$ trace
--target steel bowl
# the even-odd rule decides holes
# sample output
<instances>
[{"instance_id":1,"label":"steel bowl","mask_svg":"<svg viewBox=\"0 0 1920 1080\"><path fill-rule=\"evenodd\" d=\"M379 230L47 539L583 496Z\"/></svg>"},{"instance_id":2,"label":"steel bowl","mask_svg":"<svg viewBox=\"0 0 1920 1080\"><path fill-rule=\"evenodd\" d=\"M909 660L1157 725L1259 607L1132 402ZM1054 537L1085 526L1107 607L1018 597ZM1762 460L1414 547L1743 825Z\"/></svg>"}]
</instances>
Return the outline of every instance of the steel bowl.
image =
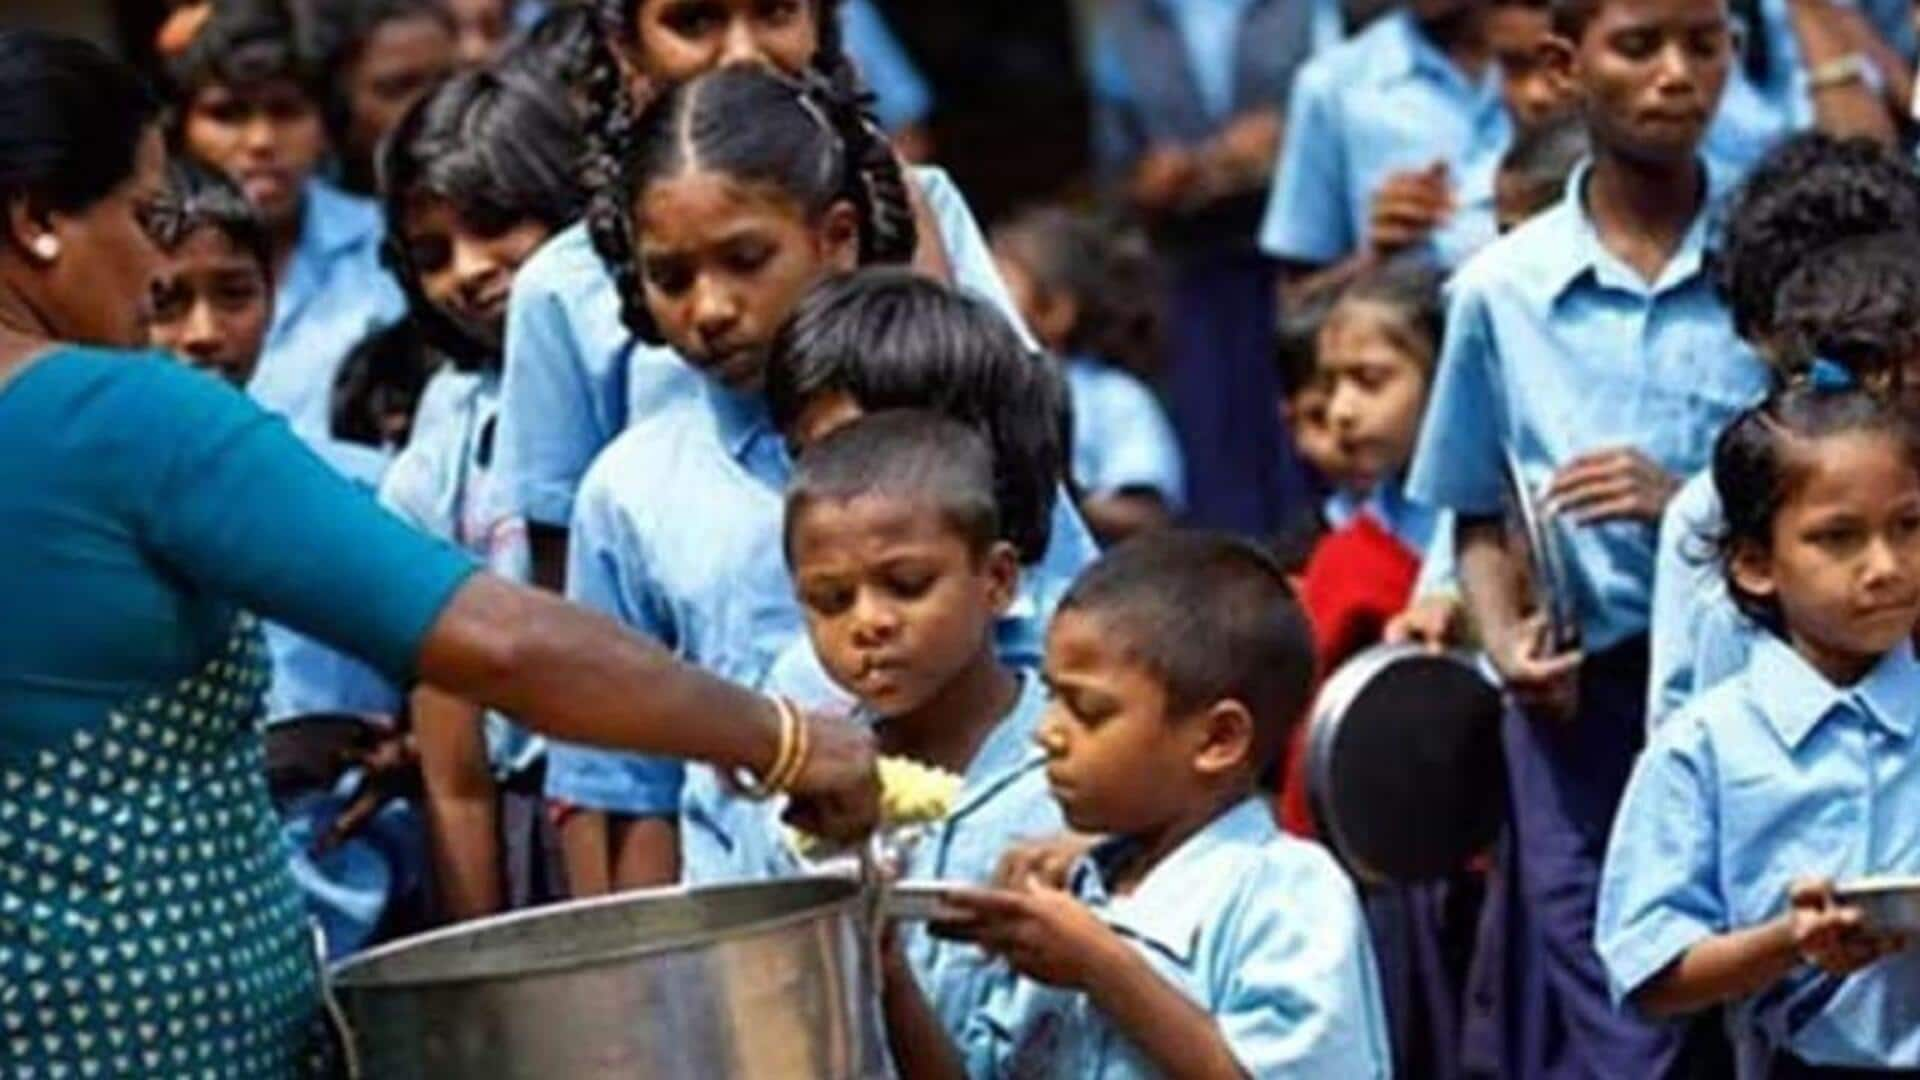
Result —
<instances>
[{"instance_id":1,"label":"steel bowl","mask_svg":"<svg viewBox=\"0 0 1920 1080\"><path fill-rule=\"evenodd\" d=\"M769 883L641 892L496 917L396 943L346 961L332 971L328 987L359 1075L380 1080L425 1080L429 1078L714 1080L776 1077L803 1080L864 1080L891 1076L880 1019L864 895L858 882L808 878Z\"/></svg>"},{"instance_id":2,"label":"steel bowl","mask_svg":"<svg viewBox=\"0 0 1920 1080\"><path fill-rule=\"evenodd\" d=\"M1863 912L1869 926L1877 930L1920 936L1920 877L1894 876L1854 880L1835 887L1835 897L1841 903L1859 907Z\"/></svg>"}]
</instances>

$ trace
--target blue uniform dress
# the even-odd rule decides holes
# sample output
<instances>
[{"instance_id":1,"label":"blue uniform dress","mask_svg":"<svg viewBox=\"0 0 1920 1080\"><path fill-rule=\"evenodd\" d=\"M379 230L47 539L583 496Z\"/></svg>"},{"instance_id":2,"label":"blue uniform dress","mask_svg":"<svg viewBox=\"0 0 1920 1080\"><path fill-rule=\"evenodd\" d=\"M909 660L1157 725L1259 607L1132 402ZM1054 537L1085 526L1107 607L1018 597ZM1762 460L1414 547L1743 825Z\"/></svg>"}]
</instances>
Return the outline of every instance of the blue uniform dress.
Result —
<instances>
[{"instance_id":1,"label":"blue uniform dress","mask_svg":"<svg viewBox=\"0 0 1920 1080\"><path fill-rule=\"evenodd\" d=\"M730 393L708 379L698 380L695 394L668 405L630 428L596 461L582 485L572 528L568 574L568 597L650 637L679 658L742 685L757 686L780 651L803 633L802 617L786 571L781 530L789 459L760 397ZM675 816L679 809L683 768L681 763L555 743L549 748L548 794L573 805L640 816Z\"/></svg>"},{"instance_id":2,"label":"blue uniform dress","mask_svg":"<svg viewBox=\"0 0 1920 1080\"><path fill-rule=\"evenodd\" d=\"M389 677L410 682L422 639L472 565L460 554L397 523L310 454L281 423L218 381L160 355L59 347L0 383L0 532L9 537L9 557L0 564L0 611L35 615L0 622L0 1075L288 1077L307 1073L319 1014L313 942L266 789L257 723L265 674L250 611L283 620L372 659ZM234 507L273 507L273 513L236 513Z\"/></svg>"},{"instance_id":3,"label":"blue uniform dress","mask_svg":"<svg viewBox=\"0 0 1920 1080\"><path fill-rule=\"evenodd\" d=\"M1153 391L1131 374L1091 358L1069 358L1064 366L1073 419L1072 474L1078 489L1089 496L1106 497L1132 493L1150 493L1158 496L1171 512L1178 513L1185 503L1184 464L1177 439L1165 412Z\"/></svg>"},{"instance_id":4,"label":"blue uniform dress","mask_svg":"<svg viewBox=\"0 0 1920 1080\"><path fill-rule=\"evenodd\" d=\"M1606 251L1584 208L1586 166L1581 167L1560 204L1484 249L1454 277L1446 340L1409 483L1412 497L1474 517L1501 513L1507 452L1517 457L1530 488L1544 490L1554 471L1585 451L1635 446L1672 475L1688 476L1706 466L1717 431L1765 389L1765 369L1736 336L1702 264L1708 215L1704 209L1656 282L1649 284ZM1560 528L1586 649L1577 720L1557 726L1511 712L1505 730L1517 852L1505 871L1518 893L1509 907L1526 928L1509 936L1523 947L1505 987L1510 1010L1499 1051L1511 1075L1551 1075L1556 1068L1591 1069L1603 1075L1653 1075L1679 1050L1674 1032L1613 1011L1591 942L1594 899L1608 825L1643 735L1647 672L1646 643L1656 529L1640 521Z\"/></svg>"},{"instance_id":5,"label":"blue uniform dress","mask_svg":"<svg viewBox=\"0 0 1920 1080\"><path fill-rule=\"evenodd\" d=\"M1389 1075L1390 1065L1379 985L1358 904L1345 874L1322 848L1280 833L1265 800L1248 800L1223 813L1154 868L1130 894L1114 896L1107 881L1126 849L1124 840L1106 843L1074 870L1071 890L1146 959L1157 974L1212 1017L1249 1077L1377 1078ZM959 1046L969 1076L1134 1080L1161 1076L1085 996L1014 977L1003 970L986 1003L974 1013Z\"/></svg>"},{"instance_id":6,"label":"blue uniform dress","mask_svg":"<svg viewBox=\"0 0 1920 1080\"><path fill-rule=\"evenodd\" d=\"M1805 876L1844 881L1865 877L1920 874L1920 754L1915 743L1920 674L1911 643L1902 643L1855 686L1834 686L1781 639L1768 635L1756 641L1745 669L1688 705L1656 732L1633 772L1608 849L1596 937L1616 1000L1624 1001L1706 938L1770 921L1785 911L1790 883ZM1841 979L1807 965L1731 1008L1734 1031L1747 1045L1787 1054L1817 1066L1920 1070L1920 951L1907 950Z\"/></svg>"},{"instance_id":7,"label":"blue uniform dress","mask_svg":"<svg viewBox=\"0 0 1920 1080\"><path fill-rule=\"evenodd\" d=\"M1276 259L1316 266L1334 264L1365 244L1373 196L1389 175L1446 161L1459 205L1453 217L1431 239L1428 252L1444 266L1456 266L1495 236L1491 180L1510 139L1510 126L1492 66L1477 80L1464 75L1424 34L1409 12L1397 9L1341 45L1315 56L1301 71L1292 98L1274 185L1260 234L1261 247Z\"/></svg>"},{"instance_id":8,"label":"blue uniform dress","mask_svg":"<svg viewBox=\"0 0 1920 1080\"><path fill-rule=\"evenodd\" d=\"M875 110L882 125L890 133L924 122L933 110L931 90L911 58L871 0L848 0L840 10L845 48L875 96Z\"/></svg>"},{"instance_id":9,"label":"blue uniform dress","mask_svg":"<svg viewBox=\"0 0 1920 1080\"><path fill-rule=\"evenodd\" d=\"M947 816L914 838L902 874L902 880L989 883L1005 850L1016 842L1061 834L1067 828L1045 780L1044 757L1034 740L1046 706L1046 691L1036 673L1021 674L1020 694L1011 709L985 740L965 770L961 790ZM690 766L682 806L681 836L684 880L695 885L791 876L806 871L789 846L779 819L780 805L753 802L729 792L711 767ZM992 967L979 949L934 939L918 925L903 928L903 947L922 988L949 1032L958 1038L967 1017L980 1005L992 979Z\"/></svg>"},{"instance_id":10,"label":"blue uniform dress","mask_svg":"<svg viewBox=\"0 0 1920 1080\"><path fill-rule=\"evenodd\" d=\"M1714 550L1713 538L1724 524L1723 509L1709 469L1691 478L1668 506L1662 521L1657 552L1651 619L1647 724L1650 732L1695 697L1745 668L1754 640L1762 631L1739 611L1729 596L1721 563Z\"/></svg>"},{"instance_id":11,"label":"blue uniform dress","mask_svg":"<svg viewBox=\"0 0 1920 1080\"><path fill-rule=\"evenodd\" d=\"M1167 272L1167 400L1185 457L1185 515L1195 524L1264 536L1309 498L1310 485L1272 404L1280 397L1272 356L1276 319L1275 267L1252 243L1265 193L1263 189L1219 196L1160 215L1151 223L1153 244ZM1259 111L1284 111L1295 74L1314 48L1313 14L1307 5L1274 0L1115 0L1100 11L1091 60L1096 160L1106 186L1123 190L1144 155L1163 147L1200 147L1242 116Z\"/></svg>"},{"instance_id":12,"label":"blue uniform dress","mask_svg":"<svg viewBox=\"0 0 1920 1080\"><path fill-rule=\"evenodd\" d=\"M379 260L379 246L385 233L382 217L375 203L345 193L323 181L311 180L305 187L300 235L276 291L273 316L262 355L247 391L263 406L286 417L294 431L340 472L370 490L376 488L389 458L383 452L333 439L330 428L332 391L342 362L369 333L398 321L405 313L405 297ZM391 713L395 693L367 665L282 627L269 625L266 632L274 673L267 700L269 721L322 713Z\"/></svg>"},{"instance_id":13,"label":"blue uniform dress","mask_svg":"<svg viewBox=\"0 0 1920 1080\"><path fill-rule=\"evenodd\" d=\"M500 492L505 512L545 526L568 527L579 483L596 456L627 427L695 391L699 381L672 350L638 345L621 322L615 286L593 248L583 223L552 237L517 273L510 298L499 436ZM998 274L989 248L960 193L941 169L917 168L911 171L937 223L958 286L993 303L1025 334L1025 330Z\"/></svg>"}]
</instances>

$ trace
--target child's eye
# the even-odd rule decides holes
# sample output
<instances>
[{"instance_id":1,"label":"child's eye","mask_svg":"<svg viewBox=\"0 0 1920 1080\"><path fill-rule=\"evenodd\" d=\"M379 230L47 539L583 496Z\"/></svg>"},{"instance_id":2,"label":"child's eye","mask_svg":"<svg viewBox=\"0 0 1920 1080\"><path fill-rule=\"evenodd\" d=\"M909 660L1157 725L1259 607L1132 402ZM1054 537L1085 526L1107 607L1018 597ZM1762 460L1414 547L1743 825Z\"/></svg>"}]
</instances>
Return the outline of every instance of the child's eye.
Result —
<instances>
[{"instance_id":1,"label":"child's eye","mask_svg":"<svg viewBox=\"0 0 1920 1080\"><path fill-rule=\"evenodd\" d=\"M1687 44L1688 51L1697 58L1710 59L1718 56L1726 48L1728 36L1724 29L1696 31L1689 36Z\"/></svg>"},{"instance_id":2,"label":"child's eye","mask_svg":"<svg viewBox=\"0 0 1920 1080\"><path fill-rule=\"evenodd\" d=\"M690 3L680 5L670 10L661 21L678 36L691 39L702 37L720 28L725 23L725 14L718 5L709 3Z\"/></svg>"},{"instance_id":3,"label":"child's eye","mask_svg":"<svg viewBox=\"0 0 1920 1080\"><path fill-rule=\"evenodd\" d=\"M742 275L754 274L764 267L771 257L772 251L767 245L756 243L731 247L725 254L724 263L730 272Z\"/></svg>"},{"instance_id":4,"label":"child's eye","mask_svg":"<svg viewBox=\"0 0 1920 1080\"><path fill-rule=\"evenodd\" d=\"M779 24L789 22L801 13L801 4L793 0L771 0L760 5L759 14L763 21Z\"/></svg>"},{"instance_id":5,"label":"child's eye","mask_svg":"<svg viewBox=\"0 0 1920 1080\"><path fill-rule=\"evenodd\" d=\"M1658 46L1657 36L1650 31L1634 30L1615 35L1612 40L1613 48L1618 52L1633 59L1643 59L1652 55Z\"/></svg>"},{"instance_id":6,"label":"child's eye","mask_svg":"<svg viewBox=\"0 0 1920 1080\"><path fill-rule=\"evenodd\" d=\"M430 273L441 269L446 266L451 256L451 244L443 237L423 237L410 243L408 249L408 258L417 271Z\"/></svg>"},{"instance_id":7,"label":"child's eye","mask_svg":"<svg viewBox=\"0 0 1920 1080\"><path fill-rule=\"evenodd\" d=\"M660 292L670 295L676 296L686 291L692 284L692 274L683 262L658 259L649 259L644 261L644 273L649 283Z\"/></svg>"},{"instance_id":8,"label":"child's eye","mask_svg":"<svg viewBox=\"0 0 1920 1080\"><path fill-rule=\"evenodd\" d=\"M931 575L914 575L912 576L894 576L889 583L893 592L900 597L906 599L916 599L922 597L931 589L934 579Z\"/></svg>"},{"instance_id":9,"label":"child's eye","mask_svg":"<svg viewBox=\"0 0 1920 1080\"><path fill-rule=\"evenodd\" d=\"M151 304L155 320L161 322L172 322L184 317L190 301L188 290L175 284L157 281L151 288Z\"/></svg>"},{"instance_id":10,"label":"child's eye","mask_svg":"<svg viewBox=\"0 0 1920 1080\"><path fill-rule=\"evenodd\" d=\"M238 310L251 306L259 301L263 291L255 282L248 280L237 280L219 283L214 293L216 304L226 310Z\"/></svg>"},{"instance_id":11,"label":"child's eye","mask_svg":"<svg viewBox=\"0 0 1920 1080\"><path fill-rule=\"evenodd\" d=\"M819 588L807 590L803 594L803 601L809 609L824 616L838 615L846 611L852 604L852 591L844 588Z\"/></svg>"}]
</instances>

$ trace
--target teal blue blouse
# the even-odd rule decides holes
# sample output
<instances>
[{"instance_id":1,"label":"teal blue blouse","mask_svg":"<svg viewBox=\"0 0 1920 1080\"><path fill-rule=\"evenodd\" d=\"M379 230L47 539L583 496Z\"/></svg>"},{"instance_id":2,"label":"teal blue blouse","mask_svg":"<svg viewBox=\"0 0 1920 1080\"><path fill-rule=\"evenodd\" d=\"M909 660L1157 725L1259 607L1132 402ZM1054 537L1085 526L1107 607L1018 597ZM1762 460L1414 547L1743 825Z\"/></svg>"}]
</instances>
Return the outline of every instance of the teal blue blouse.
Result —
<instances>
[{"instance_id":1,"label":"teal blue blouse","mask_svg":"<svg viewBox=\"0 0 1920 1080\"><path fill-rule=\"evenodd\" d=\"M156 355L64 347L32 361L0 388L0 668L0 757L60 744L77 729L104 723L110 707L193 674L223 646L239 608L291 626L365 659L404 684L413 679L420 642L473 564L453 547L406 527L312 455L283 423L223 384Z\"/></svg>"}]
</instances>

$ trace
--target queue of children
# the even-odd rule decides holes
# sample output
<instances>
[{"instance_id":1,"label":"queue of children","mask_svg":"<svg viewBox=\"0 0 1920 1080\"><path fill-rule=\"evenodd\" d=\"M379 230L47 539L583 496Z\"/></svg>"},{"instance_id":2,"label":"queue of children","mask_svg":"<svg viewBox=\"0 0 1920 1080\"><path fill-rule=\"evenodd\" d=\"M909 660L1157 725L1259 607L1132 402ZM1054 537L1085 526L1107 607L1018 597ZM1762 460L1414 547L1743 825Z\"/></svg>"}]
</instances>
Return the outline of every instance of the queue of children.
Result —
<instances>
[{"instance_id":1,"label":"queue of children","mask_svg":"<svg viewBox=\"0 0 1920 1080\"><path fill-rule=\"evenodd\" d=\"M1914 630L1920 618L1920 461L1909 376L1920 379L1920 174L1904 156L1913 41L1906 10L1814 0L1111 0L1096 11L1089 70L1102 207L1039 206L983 230L947 172L927 161L930 100L873 7L826 0L601 0L543 10L502 0L213 0L179 9L162 34L172 196L148 227L167 257L150 306L152 341L277 411L312 451L413 527L659 642L683 661L809 709L850 710L883 750L957 776L952 806L903 850L901 874L950 883L947 918L888 933L883 1007L896 1066L914 1076L1819 1077L1920 1069L1920 964L1906 939L1837 897L1840 881L1920 873L1920 837L1899 810L1916 776ZM430 686L401 687L314 642L275 628L267 762L295 870L334 958L421 927L635 888L777 878L814 871L772 802L715 769L539 740L505 717ZM1382 641L1476 655L1503 692L1509 819L1500 846L1441 882L1360 883L1314 839L1300 725L1317 682ZM1558 638L1505 521L1512 475L1545 505L1563 542L1574 632Z\"/></svg>"}]
</instances>

